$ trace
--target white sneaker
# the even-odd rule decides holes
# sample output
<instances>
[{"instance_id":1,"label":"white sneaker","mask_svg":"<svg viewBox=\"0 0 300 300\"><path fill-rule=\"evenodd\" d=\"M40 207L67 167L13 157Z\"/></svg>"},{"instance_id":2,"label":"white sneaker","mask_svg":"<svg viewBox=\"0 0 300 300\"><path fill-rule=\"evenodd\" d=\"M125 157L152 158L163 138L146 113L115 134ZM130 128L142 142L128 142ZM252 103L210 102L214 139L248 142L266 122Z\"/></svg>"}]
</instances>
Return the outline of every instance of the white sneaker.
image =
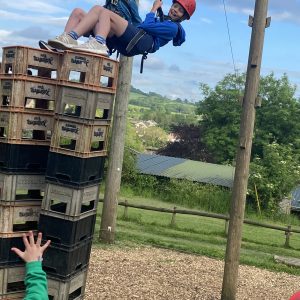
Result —
<instances>
[{"instance_id":1,"label":"white sneaker","mask_svg":"<svg viewBox=\"0 0 300 300\"><path fill-rule=\"evenodd\" d=\"M109 50L105 44L102 44L97 41L94 37L91 37L88 41L80 45L76 46L75 46L71 49L74 51L78 51L87 52L108 56L108 52Z\"/></svg>"},{"instance_id":2,"label":"white sneaker","mask_svg":"<svg viewBox=\"0 0 300 300\"><path fill-rule=\"evenodd\" d=\"M52 47L53 47L57 49L67 50L68 49L72 49L73 47L78 45L77 41L65 32L60 35L54 38L55 39L50 39L48 40L48 44Z\"/></svg>"}]
</instances>

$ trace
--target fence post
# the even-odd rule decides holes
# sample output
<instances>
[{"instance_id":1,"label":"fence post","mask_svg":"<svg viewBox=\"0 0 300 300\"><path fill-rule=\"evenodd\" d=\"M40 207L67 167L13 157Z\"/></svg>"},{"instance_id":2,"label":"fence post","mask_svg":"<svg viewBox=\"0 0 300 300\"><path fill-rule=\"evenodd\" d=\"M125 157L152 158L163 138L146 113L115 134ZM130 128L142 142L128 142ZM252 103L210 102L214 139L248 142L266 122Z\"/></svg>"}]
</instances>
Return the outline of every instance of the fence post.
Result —
<instances>
[{"instance_id":1,"label":"fence post","mask_svg":"<svg viewBox=\"0 0 300 300\"><path fill-rule=\"evenodd\" d=\"M288 248L290 247L289 243L290 241L290 237L292 233L291 232L291 226L289 225L287 229L287 231L285 231L286 240L285 241L285 247Z\"/></svg>"},{"instance_id":2,"label":"fence post","mask_svg":"<svg viewBox=\"0 0 300 300\"><path fill-rule=\"evenodd\" d=\"M225 221L225 236L228 236L229 220L227 218Z\"/></svg>"},{"instance_id":3,"label":"fence post","mask_svg":"<svg viewBox=\"0 0 300 300\"><path fill-rule=\"evenodd\" d=\"M124 210L123 217L124 219L128 219L128 202L129 201L125 200Z\"/></svg>"},{"instance_id":4,"label":"fence post","mask_svg":"<svg viewBox=\"0 0 300 300\"><path fill-rule=\"evenodd\" d=\"M173 210L173 212L170 226L173 227L175 226L175 222L176 212L176 208L178 207L174 207Z\"/></svg>"}]
</instances>

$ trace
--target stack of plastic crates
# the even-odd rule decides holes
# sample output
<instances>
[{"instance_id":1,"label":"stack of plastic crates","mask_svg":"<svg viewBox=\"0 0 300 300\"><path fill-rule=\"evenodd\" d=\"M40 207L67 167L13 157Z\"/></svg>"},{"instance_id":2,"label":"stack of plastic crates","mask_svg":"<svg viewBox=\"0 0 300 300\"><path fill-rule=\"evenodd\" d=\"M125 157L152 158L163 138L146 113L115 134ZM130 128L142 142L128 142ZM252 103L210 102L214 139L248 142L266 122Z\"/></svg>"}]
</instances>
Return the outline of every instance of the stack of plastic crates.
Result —
<instances>
[{"instance_id":1,"label":"stack of plastic crates","mask_svg":"<svg viewBox=\"0 0 300 300\"><path fill-rule=\"evenodd\" d=\"M0 299L21 299L24 295L24 264L19 257L11 251L12 246L24 249L22 238L22 234L31 230L36 234L41 206L45 187L45 173L53 126L55 102L57 95L57 77L60 55L32 48L15 46L3 48L0 81L0 250Z\"/></svg>"},{"instance_id":2,"label":"stack of plastic crates","mask_svg":"<svg viewBox=\"0 0 300 300\"><path fill-rule=\"evenodd\" d=\"M46 173L46 189L39 220L39 229L43 234L43 239L53 241L44 256L43 267L48 275L49 299L81 299L84 294L89 260L96 218L97 207L99 196L99 186L103 176L104 164L107 153L108 133L111 120L119 63L103 56L65 51L62 57L60 70L58 74L59 84L54 119L54 124Z\"/></svg>"},{"instance_id":3,"label":"stack of plastic crates","mask_svg":"<svg viewBox=\"0 0 300 300\"><path fill-rule=\"evenodd\" d=\"M107 153L108 136L118 73L118 62L102 56L68 51L58 53L26 47L16 46L3 48L0 81L0 229L0 299L23 299L25 290L24 281L25 271L24 264L10 249L14 246L24 250L21 234L32 230L36 233L41 230L44 240L52 239L51 245L44 254L43 267L47 274L49 299L62 300L83 298L86 283L88 266L94 230L99 193L99 186L103 176L104 163Z\"/></svg>"}]
</instances>

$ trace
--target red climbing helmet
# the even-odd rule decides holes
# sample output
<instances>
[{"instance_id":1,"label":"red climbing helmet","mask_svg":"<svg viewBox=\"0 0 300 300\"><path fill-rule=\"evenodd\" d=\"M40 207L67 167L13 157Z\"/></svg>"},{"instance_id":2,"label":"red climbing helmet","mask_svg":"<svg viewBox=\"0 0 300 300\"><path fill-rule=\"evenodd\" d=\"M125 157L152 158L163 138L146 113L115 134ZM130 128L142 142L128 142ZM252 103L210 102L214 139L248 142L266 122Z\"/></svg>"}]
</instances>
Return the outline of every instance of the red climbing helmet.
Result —
<instances>
[{"instance_id":1,"label":"red climbing helmet","mask_svg":"<svg viewBox=\"0 0 300 300\"><path fill-rule=\"evenodd\" d=\"M190 18L193 14L196 8L196 0L173 0L173 3L176 2L178 3L184 8L188 15L188 18L186 19L190 19Z\"/></svg>"}]
</instances>

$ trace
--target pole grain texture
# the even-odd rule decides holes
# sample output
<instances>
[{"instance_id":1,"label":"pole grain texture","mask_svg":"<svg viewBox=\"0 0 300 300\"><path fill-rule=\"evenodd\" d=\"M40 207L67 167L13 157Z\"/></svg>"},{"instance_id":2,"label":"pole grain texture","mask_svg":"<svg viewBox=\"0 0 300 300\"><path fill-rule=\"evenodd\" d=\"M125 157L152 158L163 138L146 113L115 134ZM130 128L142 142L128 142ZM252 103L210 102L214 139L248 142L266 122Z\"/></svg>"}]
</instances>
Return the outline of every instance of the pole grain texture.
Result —
<instances>
[{"instance_id":1,"label":"pole grain texture","mask_svg":"<svg viewBox=\"0 0 300 300\"><path fill-rule=\"evenodd\" d=\"M107 173L106 176L104 200L103 205L100 229L99 240L105 243L113 243L115 239L116 224L118 203L118 197L120 189L125 142L126 125L126 121L131 84L133 57L126 57L121 55L120 59L119 70L113 117L113 121Z\"/></svg>"},{"instance_id":2,"label":"pole grain texture","mask_svg":"<svg viewBox=\"0 0 300 300\"><path fill-rule=\"evenodd\" d=\"M242 227L244 219L244 214L247 188L249 172L249 168L252 144L252 140L255 120L255 105L258 91L265 31L267 23L268 0L256 0L253 21L247 72L246 84L241 117L239 142L236 159L236 165L232 195L230 213L230 218L224 268L222 291L221 300L232 300L236 299L238 275L239 264L242 235Z\"/></svg>"}]
</instances>

